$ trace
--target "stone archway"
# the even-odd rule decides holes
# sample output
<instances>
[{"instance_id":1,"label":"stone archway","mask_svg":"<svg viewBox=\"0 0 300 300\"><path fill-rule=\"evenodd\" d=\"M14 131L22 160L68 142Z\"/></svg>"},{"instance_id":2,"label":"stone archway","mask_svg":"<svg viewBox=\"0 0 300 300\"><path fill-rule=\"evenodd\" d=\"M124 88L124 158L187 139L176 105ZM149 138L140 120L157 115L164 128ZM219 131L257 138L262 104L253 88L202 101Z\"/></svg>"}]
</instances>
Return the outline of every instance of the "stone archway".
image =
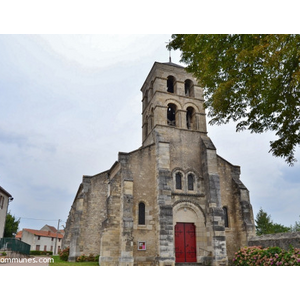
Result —
<instances>
[{"instance_id":1,"label":"stone archway","mask_svg":"<svg viewBox=\"0 0 300 300\"><path fill-rule=\"evenodd\" d=\"M176 228L177 230L177 238L179 238L179 233L178 228L183 228L183 229L187 226L189 229L189 232L194 225L195 242L196 250L196 262L201 262L203 257L209 255L206 225L205 215L199 206L189 201L181 201L174 204L173 209L173 217L174 239L174 249L181 243L185 242L176 241ZM177 257L178 261L183 262L182 257L180 258ZM188 243L193 242L190 239ZM188 262L188 259L185 259L185 262ZM187 225L181 225L186 223ZM176 249L175 252L176 255Z\"/></svg>"}]
</instances>

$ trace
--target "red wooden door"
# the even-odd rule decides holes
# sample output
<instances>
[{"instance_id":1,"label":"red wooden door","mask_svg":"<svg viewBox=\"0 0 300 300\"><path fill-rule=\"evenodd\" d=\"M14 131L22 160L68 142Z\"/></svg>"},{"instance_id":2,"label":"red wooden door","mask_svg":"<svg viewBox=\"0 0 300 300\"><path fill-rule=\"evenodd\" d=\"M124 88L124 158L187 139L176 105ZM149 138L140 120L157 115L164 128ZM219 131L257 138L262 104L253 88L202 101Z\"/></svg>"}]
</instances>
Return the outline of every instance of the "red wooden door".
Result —
<instances>
[{"instance_id":1,"label":"red wooden door","mask_svg":"<svg viewBox=\"0 0 300 300\"><path fill-rule=\"evenodd\" d=\"M191 223L177 223L175 226L175 250L176 262L196 262L196 242L195 229L195 225Z\"/></svg>"}]
</instances>

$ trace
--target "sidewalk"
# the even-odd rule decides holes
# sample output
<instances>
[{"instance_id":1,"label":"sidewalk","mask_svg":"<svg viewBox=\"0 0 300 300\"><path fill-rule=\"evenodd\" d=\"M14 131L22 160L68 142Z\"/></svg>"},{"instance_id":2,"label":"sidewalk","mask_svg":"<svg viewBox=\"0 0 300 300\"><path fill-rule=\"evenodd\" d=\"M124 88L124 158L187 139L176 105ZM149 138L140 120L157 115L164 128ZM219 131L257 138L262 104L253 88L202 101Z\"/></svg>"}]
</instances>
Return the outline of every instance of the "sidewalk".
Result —
<instances>
[{"instance_id":1,"label":"sidewalk","mask_svg":"<svg viewBox=\"0 0 300 300\"><path fill-rule=\"evenodd\" d=\"M49 266L49 260L51 259L50 257L42 256L32 256L28 258L23 258L17 259L15 258L10 261L8 261L4 263L0 263L0 267L3 266Z\"/></svg>"}]
</instances>

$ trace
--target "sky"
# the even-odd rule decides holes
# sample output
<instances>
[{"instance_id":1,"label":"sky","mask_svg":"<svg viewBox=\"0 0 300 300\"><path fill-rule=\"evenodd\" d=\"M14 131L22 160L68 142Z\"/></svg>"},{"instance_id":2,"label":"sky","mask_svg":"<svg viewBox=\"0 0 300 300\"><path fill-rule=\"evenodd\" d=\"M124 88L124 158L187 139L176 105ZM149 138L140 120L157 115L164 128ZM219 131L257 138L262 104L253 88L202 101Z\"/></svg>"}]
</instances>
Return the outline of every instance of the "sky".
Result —
<instances>
[{"instance_id":1,"label":"sky","mask_svg":"<svg viewBox=\"0 0 300 300\"><path fill-rule=\"evenodd\" d=\"M153 0L144 4L137 0L122 1L114 0L107 2L91 0L81 1L59 1L18 0L1 2L0 38L0 185L15 197L8 208L12 214L21 219L20 228L40 228L45 224L57 226L58 219L62 220L60 225L64 225L83 175L93 175L108 169L118 159L118 152L128 152L141 147L141 87L154 62L167 62L169 54L165 47L172 33L296 33L299 26L298 10L294 1L288 0L283 3L270 3L256 0L242 3L236 0L222 1L190 1L186 3ZM273 137L272 132L254 136L248 132L236 133L234 124L220 126L208 126L208 134L217 148L217 153L233 164L241 166L241 179L250 191L250 198L255 215L261 207L271 215L274 221L288 226L299 219L300 209L299 193L300 163L299 152L296 156L299 161L292 169L282 160L269 155L269 142ZM136 299L145 294L144 281L152 275L169 286L178 281L177 272L173 269L160 269L159 273L152 269L108 269L91 272L90 268L76 272L73 268L58 273L56 267L45 270L41 267L39 273L44 271L47 278L61 276L66 284L58 286L60 294L86 297L86 289L66 289L70 279L70 287L80 280L81 286L95 287L95 291L120 293L121 298L133 281L142 280L141 284L134 284L135 293L131 293L130 297ZM288 289L281 289L286 297L287 290L294 296L293 282L298 276L290 276L290 269L285 269L288 276L282 276L283 270L278 275L273 269L247 270L236 276L233 270L218 268L220 291L228 290L228 279L240 280L242 285L255 277L256 282L272 282L280 276L281 283L286 277ZM0 279L22 296L28 288L28 268L17 267L9 277L7 271ZM215 281L211 279L216 269L206 270L193 276L180 276L181 285L197 286L199 279L211 290L215 288ZM169 297L173 290L175 297L194 295L194 289L175 289L159 290L160 295ZM269 297L280 293L279 289L262 289L259 293ZM181 53L172 51L172 62L179 63ZM45 276L34 276L35 283L44 280ZM119 288L115 289L116 281Z\"/></svg>"},{"instance_id":2,"label":"sky","mask_svg":"<svg viewBox=\"0 0 300 300\"><path fill-rule=\"evenodd\" d=\"M20 222L19 229L27 228L40 229L46 224L56 226L60 218L60 228L65 225L67 217L83 175L95 175L110 168L118 158L118 152L129 152L135 150L141 146L142 129L141 104L142 95L140 89L154 62L167 62L170 54L166 49L166 43L172 34L159 34L35 35L0 35L0 36L0 185L10 193L14 199L9 206L9 210ZM208 125L208 134L217 148L217 153L232 164L241 166L241 179L250 192L250 199L255 217L260 207L269 214L274 222L289 226L300 220L300 162L299 151L295 153L298 161L293 167L289 167L283 159L273 157L269 152L269 143L275 136L270 131L261 135L235 131L235 124L228 125L214 126ZM180 64L180 51L171 51L172 62Z\"/></svg>"}]
</instances>

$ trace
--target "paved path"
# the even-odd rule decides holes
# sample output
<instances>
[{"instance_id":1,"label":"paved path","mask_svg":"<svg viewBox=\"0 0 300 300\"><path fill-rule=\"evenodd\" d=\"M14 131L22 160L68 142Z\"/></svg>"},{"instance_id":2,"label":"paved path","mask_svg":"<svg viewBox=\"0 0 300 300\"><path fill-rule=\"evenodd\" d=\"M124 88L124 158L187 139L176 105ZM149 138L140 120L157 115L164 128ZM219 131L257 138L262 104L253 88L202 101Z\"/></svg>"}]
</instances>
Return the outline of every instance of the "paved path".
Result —
<instances>
[{"instance_id":1,"label":"paved path","mask_svg":"<svg viewBox=\"0 0 300 300\"><path fill-rule=\"evenodd\" d=\"M49 257L39 256L30 256L32 257L28 258L12 259L9 263L9 261L5 263L0 263L0 267L5 266L48 266L49 264Z\"/></svg>"}]
</instances>

